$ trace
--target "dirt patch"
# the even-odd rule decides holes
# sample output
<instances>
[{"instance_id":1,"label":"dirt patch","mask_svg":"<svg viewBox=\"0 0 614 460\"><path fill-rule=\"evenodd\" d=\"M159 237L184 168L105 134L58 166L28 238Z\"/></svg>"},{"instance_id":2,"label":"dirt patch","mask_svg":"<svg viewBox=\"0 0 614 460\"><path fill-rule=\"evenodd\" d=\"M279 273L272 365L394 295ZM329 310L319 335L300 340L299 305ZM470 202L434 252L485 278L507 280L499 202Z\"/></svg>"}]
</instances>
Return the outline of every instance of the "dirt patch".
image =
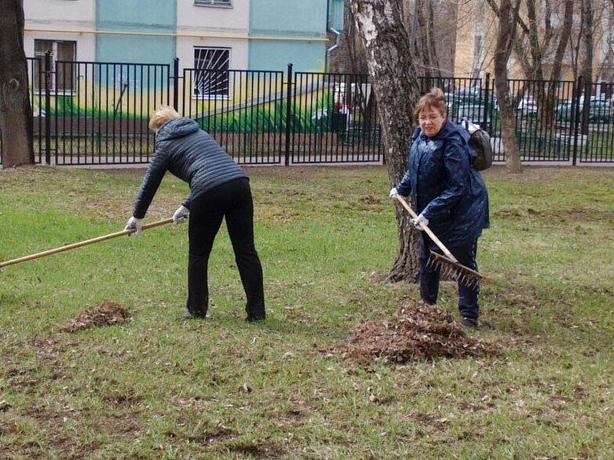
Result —
<instances>
[{"instance_id":1,"label":"dirt patch","mask_svg":"<svg viewBox=\"0 0 614 460\"><path fill-rule=\"evenodd\" d=\"M125 323L130 317L128 310L123 306L119 304L110 302L106 302L94 308L86 311L80 314L75 318L66 326L60 330L64 332L72 333L87 329L94 327L99 327Z\"/></svg>"},{"instance_id":2,"label":"dirt patch","mask_svg":"<svg viewBox=\"0 0 614 460\"><path fill-rule=\"evenodd\" d=\"M103 399L108 403L114 407L119 408L127 408L132 407L139 404L143 399L143 397L131 391L123 392L116 391L112 391L103 395Z\"/></svg>"},{"instance_id":3,"label":"dirt patch","mask_svg":"<svg viewBox=\"0 0 614 460\"><path fill-rule=\"evenodd\" d=\"M471 356L484 356L498 353L499 347L495 344L485 342L467 335L461 325L450 315L437 307L420 303L408 302L391 319L364 322L354 329L349 337L340 348L343 357L350 361L367 365L377 360L383 360L394 363L405 363L409 361L432 360L439 358L461 358Z\"/></svg>"},{"instance_id":4,"label":"dirt patch","mask_svg":"<svg viewBox=\"0 0 614 460\"><path fill-rule=\"evenodd\" d=\"M285 449L280 445L270 442L259 443L245 442L237 442L227 446L227 449L232 452L238 453L244 456L262 459L275 459L282 458L285 454Z\"/></svg>"},{"instance_id":5,"label":"dirt patch","mask_svg":"<svg viewBox=\"0 0 614 460\"><path fill-rule=\"evenodd\" d=\"M493 212L492 216L498 218L505 218L515 220L523 220L529 218L542 220L548 223L554 222L558 226L562 222L569 222L576 223L589 221L603 223L607 222L614 223L611 210L601 210L594 207L580 207L576 206L564 209L554 209L550 208L538 209L530 207L502 207Z\"/></svg>"}]
</instances>

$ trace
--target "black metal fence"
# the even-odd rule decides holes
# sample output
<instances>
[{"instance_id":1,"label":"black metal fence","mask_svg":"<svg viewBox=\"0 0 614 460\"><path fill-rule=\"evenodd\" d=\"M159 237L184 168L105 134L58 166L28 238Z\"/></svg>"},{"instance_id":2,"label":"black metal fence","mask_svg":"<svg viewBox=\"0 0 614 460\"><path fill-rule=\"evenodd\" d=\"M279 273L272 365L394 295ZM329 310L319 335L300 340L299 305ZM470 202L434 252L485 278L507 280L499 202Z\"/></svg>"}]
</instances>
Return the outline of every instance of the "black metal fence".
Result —
<instances>
[{"instance_id":1,"label":"black metal fence","mask_svg":"<svg viewBox=\"0 0 614 460\"><path fill-rule=\"evenodd\" d=\"M147 128L150 113L161 104L171 104L185 116L193 118L220 143L237 162L243 164L283 164L380 163L385 161L376 103L370 77L366 75L294 72L291 64L286 72L258 70L208 69L185 68L180 74L178 59L172 65L69 61L54 61L48 55L29 59L35 159L37 163L64 165L146 164L155 150L155 138ZM613 84L585 85L580 81L559 81L509 80L515 110L516 136L523 162L614 164L614 137ZM470 119L484 127L491 135L496 161L504 161L499 105L493 90L494 82L488 74L483 78L420 78L421 89L425 92L435 86L442 88L446 94L450 120Z\"/></svg>"}]
</instances>

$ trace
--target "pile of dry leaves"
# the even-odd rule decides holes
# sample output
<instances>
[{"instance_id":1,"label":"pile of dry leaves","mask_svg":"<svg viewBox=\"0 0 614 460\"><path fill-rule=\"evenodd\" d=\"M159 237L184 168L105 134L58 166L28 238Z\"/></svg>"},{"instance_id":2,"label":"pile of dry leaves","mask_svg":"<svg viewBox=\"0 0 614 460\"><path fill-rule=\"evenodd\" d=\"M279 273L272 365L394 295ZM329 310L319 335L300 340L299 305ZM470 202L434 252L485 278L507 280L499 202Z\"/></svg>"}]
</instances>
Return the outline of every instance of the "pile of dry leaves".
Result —
<instances>
[{"instance_id":1,"label":"pile of dry leaves","mask_svg":"<svg viewBox=\"0 0 614 460\"><path fill-rule=\"evenodd\" d=\"M105 302L100 305L92 309L83 312L71 321L68 325L60 330L71 333L87 329L93 327L97 327L125 323L129 317L129 311L123 306L119 304L110 302Z\"/></svg>"},{"instance_id":2,"label":"pile of dry leaves","mask_svg":"<svg viewBox=\"0 0 614 460\"><path fill-rule=\"evenodd\" d=\"M376 360L381 359L396 363L439 358L458 358L470 356L483 356L497 353L498 346L468 336L461 325L449 314L435 306L412 302L403 306L392 318L380 321L370 321L364 322L354 329L348 340L344 342L342 353L345 359L363 364L369 364Z\"/></svg>"}]
</instances>

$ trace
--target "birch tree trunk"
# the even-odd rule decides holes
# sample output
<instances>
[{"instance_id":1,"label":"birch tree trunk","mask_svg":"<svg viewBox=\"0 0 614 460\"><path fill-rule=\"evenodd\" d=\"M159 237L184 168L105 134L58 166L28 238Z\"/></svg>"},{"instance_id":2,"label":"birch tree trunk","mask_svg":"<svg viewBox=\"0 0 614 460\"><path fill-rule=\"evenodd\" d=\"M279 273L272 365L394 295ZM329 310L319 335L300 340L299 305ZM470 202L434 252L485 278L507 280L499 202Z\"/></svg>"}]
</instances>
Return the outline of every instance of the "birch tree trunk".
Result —
<instances>
[{"instance_id":1,"label":"birch tree trunk","mask_svg":"<svg viewBox=\"0 0 614 460\"><path fill-rule=\"evenodd\" d=\"M390 185L394 186L400 181L407 167L407 155L414 126L413 109L420 96L420 91L408 34L404 26L401 2L382 0L350 0L349 4L356 28L367 53L367 62L378 106L379 119L382 130ZM417 281L419 272L418 253L419 239L416 231L409 222L410 217L397 203L396 214L399 230L399 254L386 281Z\"/></svg>"},{"instance_id":2,"label":"birch tree trunk","mask_svg":"<svg viewBox=\"0 0 614 460\"><path fill-rule=\"evenodd\" d=\"M28 87L27 63L23 47L24 14L22 0L0 0L0 132L2 136L3 149L2 156L2 166L5 168L34 163L34 157L32 143L32 129L31 110Z\"/></svg>"}]
</instances>

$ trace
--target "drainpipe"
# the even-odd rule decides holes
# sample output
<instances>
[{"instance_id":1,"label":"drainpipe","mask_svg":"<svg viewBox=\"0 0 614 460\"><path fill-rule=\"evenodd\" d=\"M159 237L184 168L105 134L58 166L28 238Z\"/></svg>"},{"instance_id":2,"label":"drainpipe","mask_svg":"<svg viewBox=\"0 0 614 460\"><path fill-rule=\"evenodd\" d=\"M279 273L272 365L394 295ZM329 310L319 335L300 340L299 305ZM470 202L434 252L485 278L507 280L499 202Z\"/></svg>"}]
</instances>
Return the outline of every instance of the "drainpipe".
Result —
<instances>
[{"instance_id":1,"label":"drainpipe","mask_svg":"<svg viewBox=\"0 0 614 460\"><path fill-rule=\"evenodd\" d=\"M336 35L335 44L326 50L326 58L325 67L327 73L328 71L329 54L337 48L339 47L339 43L341 34L342 33L331 27L330 26L328 30Z\"/></svg>"},{"instance_id":2,"label":"drainpipe","mask_svg":"<svg viewBox=\"0 0 614 460\"><path fill-rule=\"evenodd\" d=\"M341 32L338 31L331 26L330 21L330 4L331 0L327 0L326 17L326 21L327 31L334 33L336 37L335 40L335 44L326 50L325 59L325 72L328 72L329 62L329 56L332 51L339 47L339 44Z\"/></svg>"}]
</instances>

